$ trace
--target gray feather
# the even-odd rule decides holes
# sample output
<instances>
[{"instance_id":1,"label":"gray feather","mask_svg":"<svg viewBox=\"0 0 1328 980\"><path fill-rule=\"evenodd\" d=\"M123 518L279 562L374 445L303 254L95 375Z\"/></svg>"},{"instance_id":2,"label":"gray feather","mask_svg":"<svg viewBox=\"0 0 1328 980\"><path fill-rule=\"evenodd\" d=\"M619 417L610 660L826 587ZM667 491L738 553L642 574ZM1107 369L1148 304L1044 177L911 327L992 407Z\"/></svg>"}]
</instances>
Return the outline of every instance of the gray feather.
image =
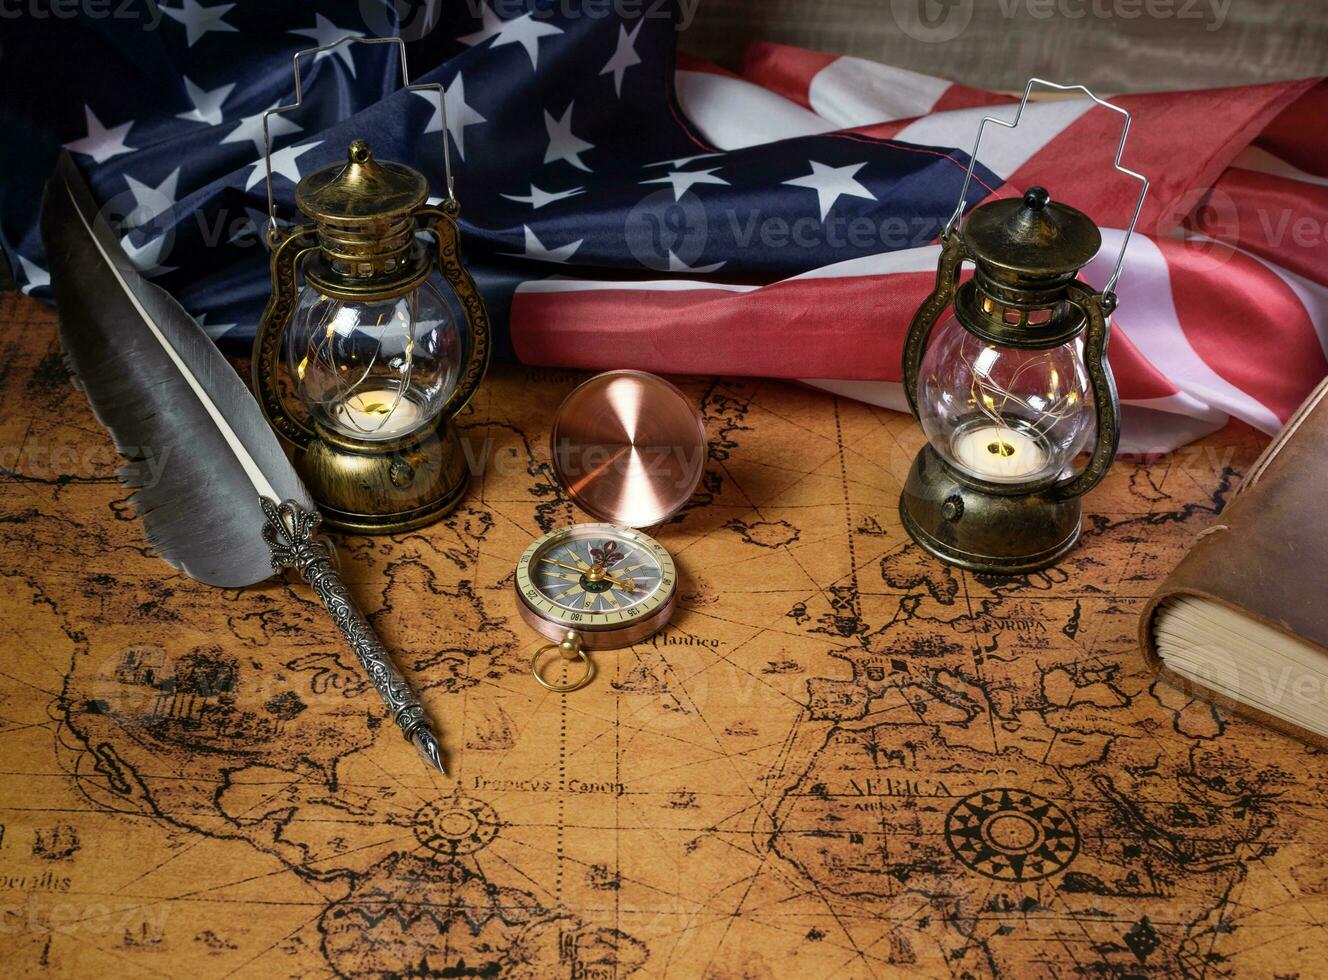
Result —
<instances>
[{"instance_id":1,"label":"gray feather","mask_svg":"<svg viewBox=\"0 0 1328 980\"><path fill-rule=\"evenodd\" d=\"M60 322L60 337L69 363L95 414L126 461L119 472L144 522L148 541L160 557L199 581L228 588L249 585L274 575L269 549L260 535L264 520L259 496L292 499L311 510L314 506L258 406L241 379L190 315L165 291L143 278L128 260L69 155L63 152L44 195L41 226Z\"/></svg>"}]
</instances>

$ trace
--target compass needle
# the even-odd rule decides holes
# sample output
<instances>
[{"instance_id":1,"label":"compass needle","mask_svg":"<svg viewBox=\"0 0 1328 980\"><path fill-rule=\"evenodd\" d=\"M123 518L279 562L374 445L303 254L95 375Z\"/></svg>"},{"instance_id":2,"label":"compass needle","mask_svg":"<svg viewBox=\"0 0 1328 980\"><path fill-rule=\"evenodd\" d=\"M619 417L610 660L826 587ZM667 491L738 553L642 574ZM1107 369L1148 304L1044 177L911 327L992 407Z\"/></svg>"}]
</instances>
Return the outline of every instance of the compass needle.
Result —
<instances>
[{"instance_id":1,"label":"compass needle","mask_svg":"<svg viewBox=\"0 0 1328 980\"><path fill-rule=\"evenodd\" d=\"M548 557L540 557L540 561L559 567L580 573L586 570L577 566L564 563Z\"/></svg>"}]
</instances>

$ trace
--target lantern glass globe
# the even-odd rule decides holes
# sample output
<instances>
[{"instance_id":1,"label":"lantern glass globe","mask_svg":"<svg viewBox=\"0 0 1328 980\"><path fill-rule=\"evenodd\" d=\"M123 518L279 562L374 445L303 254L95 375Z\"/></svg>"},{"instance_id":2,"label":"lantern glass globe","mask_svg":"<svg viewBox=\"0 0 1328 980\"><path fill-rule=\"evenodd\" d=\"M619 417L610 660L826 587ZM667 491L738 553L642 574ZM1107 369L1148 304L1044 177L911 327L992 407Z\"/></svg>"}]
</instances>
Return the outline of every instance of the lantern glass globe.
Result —
<instances>
[{"instance_id":1,"label":"lantern glass globe","mask_svg":"<svg viewBox=\"0 0 1328 980\"><path fill-rule=\"evenodd\" d=\"M285 340L286 358L298 396L320 426L351 440L380 441L404 437L435 421L458 382L463 345L452 309L434 285L427 281L399 298L375 302L341 300L325 295L307 284L301 290Z\"/></svg>"},{"instance_id":2,"label":"lantern glass globe","mask_svg":"<svg viewBox=\"0 0 1328 980\"><path fill-rule=\"evenodd\" d=\"M1097 424L1090 383L1083 355L1083 341L1078 337L1049 349L1033 350L997 346L967 331L953 314L936 331L926 351L919 373L918 408L922 427L930 444L950 464L975 479L1004 484L1033 483L1061 476L1084 449Z\"/></svg>"}]
</instances>

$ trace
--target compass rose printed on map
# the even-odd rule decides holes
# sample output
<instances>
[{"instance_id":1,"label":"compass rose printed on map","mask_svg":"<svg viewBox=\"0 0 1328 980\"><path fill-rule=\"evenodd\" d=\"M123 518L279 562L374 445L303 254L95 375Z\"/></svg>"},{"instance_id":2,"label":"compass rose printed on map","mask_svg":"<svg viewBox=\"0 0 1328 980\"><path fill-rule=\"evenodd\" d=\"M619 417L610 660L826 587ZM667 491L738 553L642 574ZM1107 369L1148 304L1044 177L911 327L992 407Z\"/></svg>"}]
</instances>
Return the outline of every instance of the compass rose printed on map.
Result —
<instances>
[{"instance_id":1,"label":"compass rose printed on map","mask_svg":"<svg viewBox=\"0 0 1328 980\"><path fill-rule=\"evenodd\" d=\"M449 801L425 804L415 815L414 832L419 842L444 857L473 853L489 844L499 831L500 824L497 814L489 804L471 797L458 795Z\"/></svg>"},{"instance_id":2,"label":"compass rose printed on map","mask_svg":"<svg viewBox=\"0 0 1328 980\"><path fill-rule=\"evenodd\" d=\"M1080 843L1077 829L1066 812L1050 800L1021 790L997 789L973 794L958 802L948 815L945 830L947 841L957 857L968 867L988 877L999 880L1026 881L1045 877L1068 866L1078 852Z\"/></svg>"}]
</instances>

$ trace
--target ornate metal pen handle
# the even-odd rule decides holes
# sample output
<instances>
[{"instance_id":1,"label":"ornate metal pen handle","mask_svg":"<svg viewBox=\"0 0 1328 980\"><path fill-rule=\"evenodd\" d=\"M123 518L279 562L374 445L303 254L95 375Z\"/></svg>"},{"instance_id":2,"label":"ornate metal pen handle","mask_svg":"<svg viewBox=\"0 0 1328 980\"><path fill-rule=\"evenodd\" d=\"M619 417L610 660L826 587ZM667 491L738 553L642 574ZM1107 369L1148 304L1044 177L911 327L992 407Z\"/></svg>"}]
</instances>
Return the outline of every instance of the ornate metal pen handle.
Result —
<instances>
[{"instance_id":1,"label":"ornate metal pen handle","mask_svg":"<svg viewBox=\"0 0 1328 980\"><path fill-rule=\"evenodd\" d=\"M427 763L446 775L437 738L418 698L392 662L387 652L353 601L335 569L327 546L313 535L321 519L318 514L290 500L279 503L263 498L261 503L266 519L262 533L272 552L272 566L278 570L296 568L311 586L349 644L406 738L413 742Z\"/></svg>"}]
</instances>

